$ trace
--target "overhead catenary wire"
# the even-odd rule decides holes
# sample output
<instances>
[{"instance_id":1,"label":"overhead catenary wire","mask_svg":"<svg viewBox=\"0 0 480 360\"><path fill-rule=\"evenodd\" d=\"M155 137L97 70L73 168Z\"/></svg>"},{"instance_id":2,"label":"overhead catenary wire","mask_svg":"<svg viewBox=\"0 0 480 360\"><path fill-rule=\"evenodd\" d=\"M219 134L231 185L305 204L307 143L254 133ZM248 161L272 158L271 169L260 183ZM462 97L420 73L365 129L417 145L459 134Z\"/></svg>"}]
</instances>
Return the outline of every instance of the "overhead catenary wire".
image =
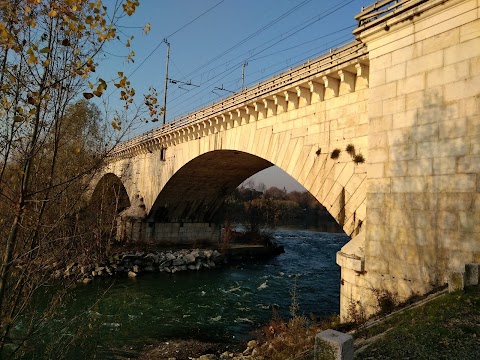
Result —
<instances>
[{"instance_id":1,"label":"overhead catenary wire","mask_svg":"<svg viewBox=\"0 0 480 360\"><path fill-rule=\"evenodd\" d=\"M304 6L312 0L304 0L299 4L295 5L295 6L279 16L251 34L241 40L229 48L200 66L190 72L187 77L197 73L199 71L221 58L241 45L250 40L261 33L267 29L293 13L297 10Z\"/></svg>"},{"instance_id":2,"label":"overhead catenary wire","mask_svg":"<svg viewBox=\"0 0 480 360\"><path fill-rule=\"evenodd\" d=\"M246 52L240 55L245 55L249 56L253 53L258 49L263 47L267 45L276 39L286 39L285 36L286 36L293 31L299 30L300 31L304 29L305 23L312 24L324 18L326 16L322 16L325 12L320 12L320 13L310 18L298 25L258 45ZM228 64L232 60L229 60L212 68L209 68L206 72L198 73L200 66L186 76L191 76L195 74L192 79L200 77L211 72ZM341 3L333 6L340 6L339 9L353 2L355 0L344 0L343 4ZM215 58L208 60L207 64L211 64L214 62ZM342 31L343 30L338 30L335 32ZM298 31L292 34L295 35ZM319 19L321 15L322 17Z\"/></svg>"},{"instance_id":3,"label":"overhead catenary wire","mask_svg":"<svg viewBox=\"0 0 480 360\"><path fill-rule=\"evenodd\" d=\"M190 25L200 18L202 17L217 7L225 1L226 0L221 0L203 12L171 33L165 37L163 38L170 38ZM164 43L163 39L162 41L158 43L152 51L142 60L128 76L130 78L138 71L155 52L159 49L162 44L164 44ZM107 97L107 101L112 94L116 91L112 91ZM131 28L135 28L137 27L133 27Z\"/></svg>"},{"instance_id":4,"label":"overhead catenary wire","mask_svg":"<svg viewBox=\"0 0 480 360\"><path fill-rule=\"evenodd\" d=\"M275 70L271 72L260 77L255 78L251 83L255 83L256 82L261 81L289 68L291 66L286 66ZM345 43L344 41L340 41L329 46L324 47L319 50L316 55L323 53L333 46L334 47L341 45ZM180 117L187 112L181 110L185 109L184 106L173 113L172 117ZM302 59L295 62L297 65L313 57L311 55L307 57L302 57ZM196 105L200 108L208 105L212 101L207 101ZM277 63L267 68L257 71L256 73L262 72L262 71L276 66L280 63ZM228 73L223 77L218 80L220 81L226 77L235 71L237 69L233 69L232 71ZM224 97L222 96L218 96L217 99Z\"/></svg>"},{"instance_id":5,"label":"overhead catenary wire","mask_svg":"<svg viewBox=\"0 0 480 360\"><path fill-rule=\"evenodd\" d=\"M348 0L336 6L332 7L316 16L312 18L304 25L273 43L268 46L263 48L255 53L251 55L246 59L221 72L205 82L202 85L209 83L216 79L220 80L232 72L232 69L237 69L245 61L249 61L258 55L287 39L310 26L326 17L343 8L356 0ZM199 91L195 94L185 99L177 104L179 105L191 100L199 95L199 94L209 90L206 86L205 88ZM172 102L181 97L183 94L172 100ZM222 77L218 79L221 75Z\"/></svg>"}]
</instances>

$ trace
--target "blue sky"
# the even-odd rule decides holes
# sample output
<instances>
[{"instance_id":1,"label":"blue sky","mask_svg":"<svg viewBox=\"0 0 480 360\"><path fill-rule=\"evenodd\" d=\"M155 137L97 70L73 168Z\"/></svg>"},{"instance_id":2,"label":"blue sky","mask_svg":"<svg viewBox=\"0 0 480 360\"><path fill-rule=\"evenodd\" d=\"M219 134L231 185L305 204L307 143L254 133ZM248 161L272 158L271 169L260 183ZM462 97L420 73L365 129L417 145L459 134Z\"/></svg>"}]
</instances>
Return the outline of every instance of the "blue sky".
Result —
<instances>
[{"instance_id":1,"label":"blue sky","mask_svg":"<svg viewBox=\"0 0 480 360\"><path fill-rule=\"evenodd\" d=\"M140 0L141 4L134 16L121 23L127 27L121 29L126 34L134 34L135 38L129 50L118 46L109 48L101 64L102 76L107 79L114 77L119 70L128 75L137 94L146 93L150 85L156 87L162 104L165 73L166 47L162 40L167 37L171 45L169 72L168 78L194 84L198 86L169 84L167 104L167 122L210 104L241 89L242 63L247 62L245 69L245 83L247 87L304 62L353 39L351 32L356 24L354 16L360 12L361 7L371 4L372 0L341 0L335 1L313 0ZM137 120L127 136L131 137L155 128L159 124ZM111 85L107 91L110 108L116 109L122 105L116 100L118 96ZM135 51L135 62L127 65L123 57L131 50ZM141 30L146 23L151 23L151 32L145 36Z\"/></svg>"}]
</instances>

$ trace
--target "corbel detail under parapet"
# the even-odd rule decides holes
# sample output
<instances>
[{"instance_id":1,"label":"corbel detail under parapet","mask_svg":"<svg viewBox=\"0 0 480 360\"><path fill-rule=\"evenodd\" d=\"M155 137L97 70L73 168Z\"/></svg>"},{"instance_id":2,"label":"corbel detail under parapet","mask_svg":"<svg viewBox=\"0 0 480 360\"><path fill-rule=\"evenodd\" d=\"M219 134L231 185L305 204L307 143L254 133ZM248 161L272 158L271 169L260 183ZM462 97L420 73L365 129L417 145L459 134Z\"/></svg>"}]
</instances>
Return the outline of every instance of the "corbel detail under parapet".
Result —
<instances>
[{"instance_id":1,"label":"corbel detail under parapet","mask_svg":"<svg viewBox=\"0 0 480 360\"><path fill-rule=\"evenodd\" d=\"M356 78L355 74L352 73L344 70L339 70L338 73L341 82L340 87L342 91L341 92L350 93L355 91L355 82ZM340 88L339 91L340 92Z\"/></svg>"},{"instance_id":2,"label":"corbel detail under parapet","mask_svg":"<svg viewBox=\"0 0 480 360\"><path fill-rule=\"evenodd\" d=\"M275 104L276 106L277 104L277 114L279 114L287 111L287 102L284 96L278 94L274 94L273 97Z\"/></svg>"},{"instance_id":3,"label":"corbel detail under parapet","mask_svg":"<svg viewBox=\"0 0 480 360\"><path fill-rule=\"evenodd\" d=\"M236 126L240 126L241 124L241 118L240 118L235 110L228 112L232 127Z\"/></svg>"},{"instance_id":4,"label":"corbel detail under parapet","mask_svg":"<svg viewBox=\"0 0 480 360\"><path fill-rule=\"evenodd\" d=\"M239 125L242 125L242 123L248 123L249 121L249 117L246 113L245 109L238 108L236 109L237 115L240 120Z\"/></svg>"},{"instance_id":5,"label":"corbel detail under parapet","mask_svg":"<svg viewBox=\"0 0 480 360\"><path fill-rule=\"evenodd\" d=\"M276 115L277 111L276 110L276 106L273 100L269 99L263 99L263 103L265 107L267 116L272 116Z\"/></svg>"},{"instance_id":6,"label":"corbel detail under parapet","mask_svg":"<svg viewBox=\"0 0 480 360\"><path fill-rule=\"evenodd\" d=\"M254 106L255 110L258 114L258 118L256 119L260 120L266 118L266 110L267 110L263 103L264 102L257 101L255 103L254 101Z\"/></svg>"},{"instance_id":7,"label":"corbel detail under parapet","mask_svg":"<svg viewBox=\"0 0 480 360\"><path fill-rule=\"evenodd\" d=\"M324 75L322 78L325 88L325 94L324 99L328 99L330 98L337 97L339 94L339 88L340 80L329 76Z\"/></svg>"},{"instance_id":8,"label":"corbel detail under parapet","mask_svg":"<svg viewBox=\"0 0 480 360\"><path fill-rule=\"evenodd\" d=\"M358 63L354 65L357 71L357 78L362 78L364 81L366 87L368 87L369 83L369 66L368 66L364 64Z\"/></svg>"},{"instance_id":9,"label":"corbel detail under parapet","mask_svg":"<svg viewBox=\"0 0 480 360\"><path fill-rule=\"evenodd\" d=\"M296 86L295 90L296 88L297 95L299 99L299 106L303 106L310 105L311 101L311 93L308 88L306 88L302 86Z\"/></svg>"},{"instance_id":10,"label":"corbel detail under parapet","mask_svg":"<svg viewBox=\"0 0 480 360\"><path fill-rule=\"evenodd\" d=\"M225 130L227 130L229 128L228 125L228 120L225 114L221 114L220 117L221 120L220 125L220 129Z\"/></svg>"},{"instance_id":11,"label":"corbel detail under parapet","mask_svg":"<svg viewBox=\"0 0 480 360\"><path fill-rule=\"evenodd\" d=\"M325 88L324 84L317 82L312 80L308 82L311 94L311 103L319 102L324 100L325 92Z\"/></svg>"},{"instance_id":12,"label":"corbel detail under parapet","mask_svg":"<svg viewBox=\"0 0 480 360\"><path fill-rule=\"evenodd\" d=\"M285 98L288 104L287 106L288 110L298 109L299 101L298 96L295 92L289 91L284 91Z\"/></svg>"},{"instance_id":13,"label":"corbel detail under parapet","mask_svg":"<svg viewBox=\"0 0 480 360\"><path fill-rule=\"evenodd\" d=\"M253 118L253 121L257 121L258 119L258 114L255 110L255 107L247 105L246 107L245 105L245 111L247 115L249 118L248 122L252 121Z\"/></svg>"}]
</instances>

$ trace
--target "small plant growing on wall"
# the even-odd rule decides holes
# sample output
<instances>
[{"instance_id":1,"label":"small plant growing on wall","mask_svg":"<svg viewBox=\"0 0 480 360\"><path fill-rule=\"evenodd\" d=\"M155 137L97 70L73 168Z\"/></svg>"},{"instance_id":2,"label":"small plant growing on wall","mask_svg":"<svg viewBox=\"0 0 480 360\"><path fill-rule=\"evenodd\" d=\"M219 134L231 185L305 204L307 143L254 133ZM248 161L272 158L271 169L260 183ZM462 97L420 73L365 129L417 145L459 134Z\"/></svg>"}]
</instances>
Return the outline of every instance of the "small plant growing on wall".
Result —
<instances>
[{"instance_id":1,"label":"small plant growing on wall","mask_svg":"<svg viewBox=\"0 0 480 360\"><path fill-rule=\"evenodd\" d=\"M319 156L321 153L321 148L320 148L316 151L316 155Z\"/></svg>"},{"instance_id":2,"label":"small plant growing on wall","mask_svg":"<svg viewBox=\"0 0 480 360\"><path fill-rule=\"evenodd\" d=\"M353 156L354 158L356 154L355 152L355 148L353 144L348 144L346 148L347 153L353 158Z\"/></svg>"},{"instance_id":3,"label":"small plant growing on wall","mask_svg":"<svg viewBox=\"0 0 480 360\"><path fill-rule=\"evenodd\" d=\"M330 159L338 159L341 152L341 150L337 148L333 150L330 157L332 158Z\"/></svg>"},{"instance_id":4,"label":"small plant growing on wall","mask_svg":"<svg viewBox=\"0 0 480 360\"><path fill-rule=\"evenodd\" d=\"M364 163L365 161L365 159L362 154L358 154L353 157L353 161L358 165L360 163Z\"/></svg>"}]
</instances>

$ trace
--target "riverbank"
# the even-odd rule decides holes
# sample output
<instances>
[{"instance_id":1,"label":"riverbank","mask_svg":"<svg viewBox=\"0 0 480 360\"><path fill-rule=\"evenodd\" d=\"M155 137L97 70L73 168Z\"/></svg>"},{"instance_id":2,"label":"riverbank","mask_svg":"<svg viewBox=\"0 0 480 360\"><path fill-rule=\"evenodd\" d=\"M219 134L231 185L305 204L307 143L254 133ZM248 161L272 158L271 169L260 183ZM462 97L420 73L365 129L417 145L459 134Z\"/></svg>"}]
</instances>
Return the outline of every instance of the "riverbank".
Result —
<instances>
[{"instance_id":1,"label":"riverbank","mask_svg":"<svg viewBox=\"0 0 480 360\"><path fill-rule=\"evenodd\" d=\"M396 313L375 325L364 329L360 329L354 334L356 351L355 359L433 359L452 359L473 360L480 359L480 287L474 286L458 292L444 294L420 306Z\"/></svg>"},{"instance_id":2,"label":"riverbank","mask_svg":"<svg viewBox=\"0 0 480 360\"><path fill-rule=\"evenodd\" d=\"M379 360L386 359L452 359L475 360L480 358L480 286L466 288L464 292L445 293L419 305L404 309L382 318L373 320L353 329L355 352L355 359L361 360L374 359ZM277 350L267 353L268 343L273 344L283 341L288 343L292 338L287 339L288 333L292 334L292 324L290 319L290 331L286 330L288 326L282 331L272 335L268 341L264 339L236 345L236 350L221 344L208 344L192 341L170 342L146 349L139 358L140 360L167 359L185 360L189 359L210 360L235 359L239 360L254 359L311 359L313 355L313 341L308 342L301 357L289 357L286 352L281 353ZM305 337L328 327L346 328L333 322L325 322L310 328L300 327L296 330L303 333L303 337L296 338L297 348L305 346ZM296 344L290 344L293 349Z\"/></svg>"},{"instance_id":3,"label":"riverbank","mask_svg":"<svg viewBox=\"0 0 480 360\"><path fill-rule=\"evenodd\" d=\"M218 268L228 265L234 265L246 261L261 261L285 252L283 246L278 245L267 236L255 235L250 235L250 239L243 236L238 240L229 244L205 245L201 248L188 249L182 248L178 249L169 245L157 245L140 243L122 244L117 244L110 254L90 263L82 262L72 262L68 264L60 265L50 270L54 279L69 278L78 278L78 281L87 284L97 277L120 276L136 277L144 273L174 273L186 271L197 271Z\"/></svg>"}]
</instances>

